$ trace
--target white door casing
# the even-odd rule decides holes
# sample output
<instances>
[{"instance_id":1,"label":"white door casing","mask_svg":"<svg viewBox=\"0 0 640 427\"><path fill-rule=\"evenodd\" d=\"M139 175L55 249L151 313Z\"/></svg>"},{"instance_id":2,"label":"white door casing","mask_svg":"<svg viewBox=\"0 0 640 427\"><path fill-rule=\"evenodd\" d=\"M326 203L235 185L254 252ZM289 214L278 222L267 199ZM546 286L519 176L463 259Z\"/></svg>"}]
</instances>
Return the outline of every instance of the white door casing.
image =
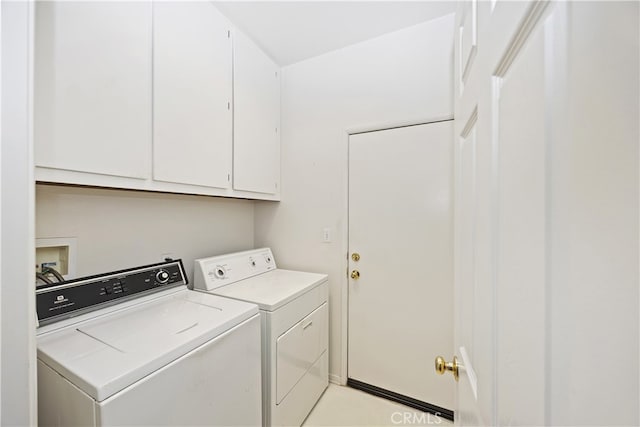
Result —
<instances>
[{"instance_id":1,"label":"white door casing","mask_svg":"<svg viewBox=\"0 0 640 427\"><path fill-rule=\"evenodd\" d=\"M34 22L34 3L30 1L0 3L1 75L2 90L1 113L2 128L0 150L2 188L0 192L1 215L0 234L0 244L2 255L2 267L0 281L1 305L0 309L1 361L0 369L1 383L0 398L1 425L37 425L36 368L36 313L33 282L35 271L35 191L33 167L33 70L34 64L32 55L34 42L32 30Z\"/></svg>"},{"instance_id":2,"label":"white door casing","mask_svg":"<svg viewBox=\"0 0 640 427\"><path fill-rule=\"evenodd\" d=\"M439 351L452 348L452 322L451 171L451 121L434 123L349 135L349 253L360 253L360 261L349 260L349 271L358 270L361 275L358 280L349 279L349 315L348 374L349 378L423 401L449 410L453 403L453 384L446 378L436 376L433 372L432 362Z\"/></svg>"}]
</instances>

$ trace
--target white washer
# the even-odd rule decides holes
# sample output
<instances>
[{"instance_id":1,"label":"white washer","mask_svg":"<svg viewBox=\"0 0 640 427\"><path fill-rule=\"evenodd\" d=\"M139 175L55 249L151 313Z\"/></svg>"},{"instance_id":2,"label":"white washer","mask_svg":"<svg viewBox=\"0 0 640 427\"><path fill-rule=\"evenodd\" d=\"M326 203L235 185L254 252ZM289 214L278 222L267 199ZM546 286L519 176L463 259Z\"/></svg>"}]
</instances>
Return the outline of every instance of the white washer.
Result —
<instances>
[{"instance_id":1,"label":"white washer","mask_svg":"<svg viewBox=\"0 0 640 427\"><path fill-rule=\"evenodd\" d=\"M35 291L40 325L37 334L38 358L38 411L39 425L66 426L175 425L258 425L261 421L261 393L260 322L257 305L187 290L182 262L174 261L44 287Z\"/></svg>"},{"instance_id":2,"label":"white washer","mask_svg":"<svg viewBox=\"0 0 640 427\"><path fill-rule=\"evenodd\" d=\"M301 425L328 385L328 288L327 275L278 269L270 248L254 250L195 260L194 285L195 289L222 296L259 304L262 329L263 381L263 425L284 426Z\"/></svg>"}]
</instances>

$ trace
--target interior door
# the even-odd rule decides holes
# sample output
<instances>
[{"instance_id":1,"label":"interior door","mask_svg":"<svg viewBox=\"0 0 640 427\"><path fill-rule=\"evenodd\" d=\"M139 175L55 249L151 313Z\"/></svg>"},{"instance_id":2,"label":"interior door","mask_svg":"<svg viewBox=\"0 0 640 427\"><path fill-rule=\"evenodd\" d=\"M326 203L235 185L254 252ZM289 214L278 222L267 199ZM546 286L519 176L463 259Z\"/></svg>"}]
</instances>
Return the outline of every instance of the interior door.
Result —
<instances>
[{"instance_id":1,"label":"interior door","mask_svg":"<svg viewBox=\"0 0 640 427\"><path fill-rule=\"evenodd\" d=\"M449 379L435 376L431 362L441 349L452 349L452 310L453 296L452 273L452 175L452 121L440 122L351 135L349 139L349 253L348 384L390 398L450 417L453 404L453 384Z\"/></svg>"},{"instance_id":2,"label":"interior door","mask_svg":"<svg viewBox=\"0 0 640 427\"><path fill-rule=\"evenodd\" d=\"M456 41L455 146L455 353L442 370L459 371L455 408L457 425L525 425L638 424L638 94L638 6L629 3L567 2L470 2L460 2L457 19L459 29ZM612 347L620 350L624 374L604 372L596 367ZM619 407L617 414L601 414L596 408ZM619 330L625 318L634 320L631 330Z\"/></svg>"},{"instance_id":3,"label":"interior door","mask_svg":"<svg viewBox=\"0 0 640 427\"><path fill-rule=\"evenodd\" d=\"M481 425L521 423L535 425L545 425L545 376L538 370L545 367L546 322L547 206L546 190L548 168L545 115L549 100L546 95L545 60L551 57L551 6L545 3L496 3L462 3L460 14L458 85L455 168L456 182L455 234L456 316L456 356L461 371L457 391L457 425ZM489 45L476 56L477 34L465 37L465 32L491 34Z\"/></svg>"},{"instance_id":4,"label":"interior door","mask_svg":"<svg viewBox=\"0 0 640 427\"><path fill-rule=\"evenodd\" d=\"M546 45L543 18L547 19L546 3L496 3L470 1L461 3L458 13L459 33L457 40L456 88L455 173L456 180L454 237L455 255L455 352L449 366L453 370L456 361L460 369L457 387L456 424L461 425L488 425L515 422L542 426L545 422L540 406L544 401L544 376L531 367L544 365L545 333L545 303L546 219L545 215L546 155L544 140L545 96L544 61ZM479 41L488 44L479 47Z\"/></svg>"}]
</instances>

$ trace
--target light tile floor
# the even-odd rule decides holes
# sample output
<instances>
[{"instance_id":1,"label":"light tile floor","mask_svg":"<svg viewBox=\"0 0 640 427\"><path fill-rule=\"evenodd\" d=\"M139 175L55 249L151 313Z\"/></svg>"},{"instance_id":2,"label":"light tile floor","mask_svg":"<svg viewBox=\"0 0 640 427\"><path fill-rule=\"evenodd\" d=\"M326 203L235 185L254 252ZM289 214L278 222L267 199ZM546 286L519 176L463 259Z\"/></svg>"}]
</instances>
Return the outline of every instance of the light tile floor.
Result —
<instances>
[{"instance_id":1,"label":"light tile floor","mask_svg":"<svg viewBox=\"0 0 640 427\"><path fill-rule=\"evenodd\" d=\"M397 403L368 394L358 390L333 384L330 385L303 424L305 427L325 426L449 426L454 425L450 421L433 415L424 413Z\"/></svg>"}]
</instances>

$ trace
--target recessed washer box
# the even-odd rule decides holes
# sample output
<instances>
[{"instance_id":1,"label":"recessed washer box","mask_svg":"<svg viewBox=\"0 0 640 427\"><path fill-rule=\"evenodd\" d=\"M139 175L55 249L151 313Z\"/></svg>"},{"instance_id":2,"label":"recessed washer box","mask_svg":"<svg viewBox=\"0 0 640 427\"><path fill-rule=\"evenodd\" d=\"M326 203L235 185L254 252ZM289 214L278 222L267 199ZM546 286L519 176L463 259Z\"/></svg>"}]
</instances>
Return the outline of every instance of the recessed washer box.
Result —
<instances>
[{"instance_id":1,"label":"recessed washer box","mask_svg":"<svg viewBox=\"0 0 640 427\"><path fill-rule=\"evenodd\" d=\"M36 238L36 271L41 272L43 267L49 267L53 268L62 274L65 279L71 279L76 277L76 266L77 238L73 237L63 237L59 238Z\"/></svg>"}]
</instances>

